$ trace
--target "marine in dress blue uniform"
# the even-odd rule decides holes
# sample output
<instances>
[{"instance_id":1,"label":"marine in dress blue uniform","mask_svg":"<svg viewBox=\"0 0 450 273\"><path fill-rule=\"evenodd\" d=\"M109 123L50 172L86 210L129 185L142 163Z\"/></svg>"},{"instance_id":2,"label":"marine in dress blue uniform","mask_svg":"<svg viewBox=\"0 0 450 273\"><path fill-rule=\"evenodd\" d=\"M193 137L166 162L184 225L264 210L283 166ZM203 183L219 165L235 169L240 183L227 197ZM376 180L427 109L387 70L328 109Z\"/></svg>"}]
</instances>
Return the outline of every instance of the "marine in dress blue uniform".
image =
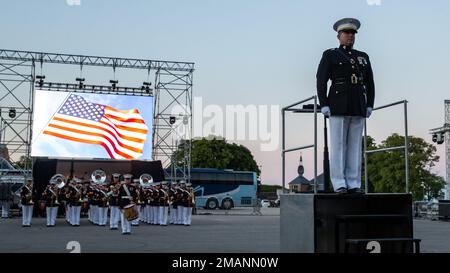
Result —
<instances>
[{"instance_id":1,"label":"marine in dress blue uniform","mask_svg":"<svg viewBox=\"0 0 450 273\"><path fill-rule=\"evenodd\" d=\"M362 134L365 118L370 117L373 108L375 95L375 89L371 64L368 54L353 48L356 34L361 24L356 18L343 18L335 23L333 27L338 33L337 37L340 43L338 48L329 49L324 52L317 71L317 91L322 113L330 118L330 175L334 190L338 193L362 193L361 185ZM330 79L332 84L329 89L327 84Z\"/></svg>"},{"instance_id":2,"label":"marine in dress blue uniform","mask_svg":"<svg viewBox=\"0 0 450 273\"><path fill-rule=\"evenodd\" d=\"M32 177L28 177L26 181L26 183L22 188L20 193L21 197L22 213L22 226L25 227L30 227L32 218L34 202L33 201L33 179Z\"/></svg>"}]
</instances>

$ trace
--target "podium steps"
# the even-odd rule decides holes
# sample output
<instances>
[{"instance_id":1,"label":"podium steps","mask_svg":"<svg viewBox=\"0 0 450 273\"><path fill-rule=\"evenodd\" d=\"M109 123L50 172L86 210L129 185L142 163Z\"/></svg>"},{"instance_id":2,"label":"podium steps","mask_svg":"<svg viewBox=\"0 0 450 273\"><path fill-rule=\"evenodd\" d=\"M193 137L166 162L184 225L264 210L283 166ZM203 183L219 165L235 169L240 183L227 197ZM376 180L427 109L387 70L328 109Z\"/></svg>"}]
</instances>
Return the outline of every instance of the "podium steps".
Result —
<instances>
[{"instance_id":1,"label":"podium steps","mask_svg":"<svg viewBox=\"0 0 450 273\"><path fill-rule=\"evenodd\" d=\"M375 244L379 244L381 253L411 253L420 251L420 240L413 237L413 223L412 200L411 194L349 194L345 195L331 194L281 194L280 223L281 252L332 253L369 253L368 243L376 240Z\"/></svg>"},{"instance_id":2,"label":"podium steps","mask_svg":"<svg viewBox=\"0 0 450 273\"><path fill-rule=\"evenodd\" d=\"M392 225L404 223L408 221L409 217L403 214L372 214L368 215L336 215L335 234L335 252L340 253L340 240L336 239L342 234L344 241L344 253L349 253L350 247L355 246L357 247L356 252L366 252L368 243L373 242L380 245L380 250L385 247L386 244L398 244L397 249L399 249L401 253L408 253L407 249L411 248L411 245L414 244L415 253L420 253L420 239L415 239L411 237L364 238L358 238L348 239L348 226L355 223L361 223L367 225L374 223L381 225ZM343 224L344 228L341 233L341 225Z\"/></svg>"}]
</instances>

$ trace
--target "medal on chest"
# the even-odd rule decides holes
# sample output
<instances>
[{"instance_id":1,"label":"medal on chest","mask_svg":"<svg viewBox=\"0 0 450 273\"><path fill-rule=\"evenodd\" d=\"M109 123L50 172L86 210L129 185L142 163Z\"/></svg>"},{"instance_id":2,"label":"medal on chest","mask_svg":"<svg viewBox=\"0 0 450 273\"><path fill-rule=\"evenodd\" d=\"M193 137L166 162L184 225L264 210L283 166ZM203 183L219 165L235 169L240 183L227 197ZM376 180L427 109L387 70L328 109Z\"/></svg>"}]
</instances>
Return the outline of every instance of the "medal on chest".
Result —
<instances>
[{"instance_id":1,"label":"medal on chest","mask_svg":"<svg viewBox=\"0 0 450 273\"><path fill-rule=\"evenodd\" d=\"M363 57L357 57L358 61L359 64L364 66L368 64L366 59Z\"/></svg>"}]
</instances>

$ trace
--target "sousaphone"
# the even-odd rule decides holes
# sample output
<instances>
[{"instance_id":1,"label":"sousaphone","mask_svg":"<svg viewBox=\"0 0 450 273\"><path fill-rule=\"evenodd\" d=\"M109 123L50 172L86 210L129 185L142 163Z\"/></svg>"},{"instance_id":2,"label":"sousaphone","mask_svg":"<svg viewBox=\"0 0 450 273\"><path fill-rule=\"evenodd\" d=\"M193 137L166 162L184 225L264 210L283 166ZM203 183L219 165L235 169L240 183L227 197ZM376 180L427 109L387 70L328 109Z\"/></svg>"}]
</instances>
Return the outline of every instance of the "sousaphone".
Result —
<instances>
[{"instance_id":1,"label":"sousaphone","mask_svg":"<svg viewBox=\"0 0 450 273\"><path fill-rule=\"evenodd\" d=\"M56 175L52 176L49 182L50 184L54 185L59 189L63 188L64 187L66 183L66 179L64 175L60 174L54 174Z\"/></svg>"},{"instance_id":2,"label":"sousaphone","mask_svg":"<svg viewBox=\"0 0 450 273\"><path fill-rule=\"evenodd\" d=\"M153 182L153 177L149 174L145 173L140 176L139 181L140 185L144 188L150 187L151 186Z\"/></svg>"},{"instance_id":3,"label":"sousaphone","mask_svg":"<svg viewBox=\"0 0 450 273\"><path fill-rule=\"evenodd\" d=\"M105 184L106 179L107 177L105 171L101 170L95 170L91 175L91 180L96 184L101 185Z\"/></svg>"}]
</instances>

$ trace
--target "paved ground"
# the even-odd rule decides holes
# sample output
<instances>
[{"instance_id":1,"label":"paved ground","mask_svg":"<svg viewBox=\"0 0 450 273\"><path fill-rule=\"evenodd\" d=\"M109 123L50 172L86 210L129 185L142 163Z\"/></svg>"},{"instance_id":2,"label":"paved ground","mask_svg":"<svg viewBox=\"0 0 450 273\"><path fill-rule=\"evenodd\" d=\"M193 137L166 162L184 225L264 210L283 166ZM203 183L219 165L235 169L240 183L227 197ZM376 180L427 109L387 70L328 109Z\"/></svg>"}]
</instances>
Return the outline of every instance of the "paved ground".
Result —
<instances>
[{"instance_id":1,"label":"paved ground","mask_svg":"<svg viewBox=\"0 0 450 273\"><path fill-rule=\"evenodd\" d=\"M69 252L66 248L68 241L78 241L81 245L81 252L215 252L279 252L279 216L275 215L269 216L251 216L252 209L234 211L235 215L221 215L222 211L216 211L216 215L193 215L192 226L172 226L163 227L142 224L138 227L132 227L132 235L122 235L120 230L112 230L108 228L91 225L86 218L82 219L80 227L73 227L66 224L64 219L59 218L55 227L47 228L45 218L34 218L32 228L21 228L21 218L0 219L0 252Z\"/></svg>"},{"instance_id":2,"label":"paved ground","mask_svg":"<svg viewBox=\"0 0 450 273\"><path fill-rule=\"evenodd\" d=\"M424 220L414 220L414 234L416 238L422 239L421 246L422 252L443 252L450 253L450 221L436 221L428 220L422 219Z\"/></svg>"},{"instance_id":3,"label":"paved ground","mask_svg":"<svg viewBox=\"0 0 450 273\"><path fill-rule=\"evenodd\" d=\"M84 217L80 227L72 227L66 224L63 218L58 219L56 227L50 228L45 227L45 218L34 218L32 228L21 228L21 219L17 217L10 219L0 219L0 252L69 252L66 248L68 241L78 241L81 245L81 252L190 252L232 252L236 253L247 252L280 252L279 219L279 208L261 208L262 216L251 215L253 209L235 209L227 212L219 210L213 212L200 210L198 215L193 215L193 225L188 227L182 226L169 226L165 227L146 225L132 228L133 235L121 235L120 230L111 231L107 228L91 225ZM422 239L422 252L450 252L450 222L423 220L414 220L415 237Z\"/></svg>"}]
</instances>

